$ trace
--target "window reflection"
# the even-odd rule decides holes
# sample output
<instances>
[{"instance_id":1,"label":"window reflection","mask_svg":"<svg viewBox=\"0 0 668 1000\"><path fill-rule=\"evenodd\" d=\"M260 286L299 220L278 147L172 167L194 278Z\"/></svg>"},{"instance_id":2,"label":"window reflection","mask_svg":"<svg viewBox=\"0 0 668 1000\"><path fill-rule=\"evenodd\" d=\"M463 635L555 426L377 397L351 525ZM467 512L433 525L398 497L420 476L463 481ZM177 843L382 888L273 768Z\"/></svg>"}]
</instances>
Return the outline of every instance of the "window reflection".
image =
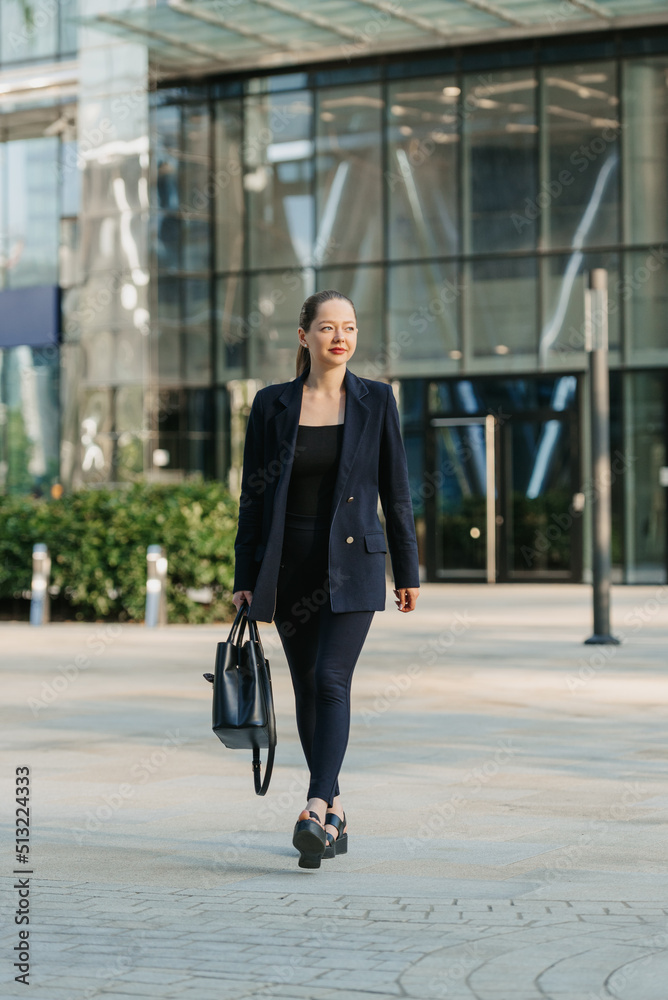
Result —
<instances>
[{"instance_id":1,"label":"window reflection","mask_svg":"<svg viewBox=\"0 0 668 1000\"><path fill-rule=\"evenodd\" d=\"M626 238L632 242L651 242L665 240L668 235L668 188L666 182L668 175L668 57L629 60L624 66L625 149L626 222Z\"/></svg>"},{"instance_id":2,"label":"window reflection","mask_svg":"<svg viewBox=\"0 0 668 1000\"><path fill-rule=\"evenodd\" d=\"M380 259L382 250L381 231L381 115L383 104L379 85L359 85L355 87L326 88L317 93L316 142L317 227L313 262L320 264Z\"/></svg>"},{"instance_id":3,"label":"window reflection","mask_svg":"<svg viewBox=\"0 0 668 1000\"><path fill-rule=\"evenodd\" d=\"M401 82L390 86L388 100L388 170L386 176L389 203L388 234L390 257L395 258L429 257L456 253L459 243L457 174L458 134L458 106L460 91L453 77L439 77L431 79Z\"/></svg>"},{"instance_id":4,"label":"window reflection","mask_svg":"<svg viewBox=\"0 0 668 1000\"><path fill-rule=\"evenodd\" d=\"M185 369L185 378L196 380L209 380L211 372L211 344L210 325L212 312L211 305L211 292L209 279L186 279L183 283L183 314Z\"/></svg>"},{"instance_id":5,"label":"window reflection","mask_svg":"<svg viewBox=\"0 0 668 1000\"><path fill-rule=\"evenodd\" d=\"M564 67L551 67L543 73L546 121L545 140L549 149L549 178L525 214L542 215L542 204L548 205L544 220L546 244L553 247L572 246L577 249L586 246L616 243L618 239L618 177L620 129L615 64L608 61Z\"/></svg>"},{"instance_id":6,"label":"window reflection","mask_svg":"<svg viewBox=\"0 0 668 1000\"><path fill-rule=\"evenodd\" d=\"M396 265L391 268L389 279L389 307L391 371L399 373L423 370L425 361L449 362L453 369L457 368L462 355L459 334L458 318L462 288L457 265L453 263L429 262L422 264Z\"/></svg>"},{"instance_id":7,"label":"window reflection","mask_svg":"<svg viewBox=\"0 0 668 1000\"><path fill-rule=\"evenodd\" d=\"M59 353L50 348L17 347L0 351L0 491L43 495L58 478L59 466Z\"/></svg>"},{"instance_id":8,"label":"window reflection","mask_svg":"<svg viewBox=\"0 0 668 1000\"><path fill-rule=\"evenodd\" d=\"M517 226L513 217L522 213L526 197L537 191L536 156L537 125L535 107L537 81L531 72L524 71L492 73L483 78L478 74L466 76L462 115L465 143L465 174L468 186L464 207L464 231L467 245L476 253L531 248L537 243L534 226Z\"/></svg>"},{"instance_id":9,"label":"window reflection","mask_svg":"<svg viewBox=\"0 0 668 1000\"><path fill-rule=\"evenodd\" d=\"M668 350L668 327L666 321L668 314L668 283L666 279L666 252L661 246L625 254L625 268L622 289L623 298L628 300L628 344L636 359L644 355L651 358L654 352Z\"/></svg>"},{"instance_id":10,"label":"window reflection","mask_svg":"<svg viewBox=\"0 0 668 1000\"><path fill-rule=\"evenodd\" d=\"M5 189L2 193L6 200L6 220L4 244L0 249L4 260L6 287L23 287L40 284L58 284L58 248L59 234L58 211L58 167L59 147L57 138L46 137L11 141L5 144Z\"/></svg>"},{"instance_id":11,"label":"window reflection","mask_svg":"<svg viewBox=\"0 0 668 1000\"><path fill-rule=\"evenodd\" d=\"M666 436L665 415L666 381L664 372L637 372L625 374L625 401L626 447L635 459L625 470L626 526L626 546L627 582L666 582L665 552L666 548L666 489L660 484L659 470L666 465Z\"/></svg>"},{"instance_id":12,"label":"window reflection","mask_svg":"<svg viewBox=\"0 0 668 1000\"><path fill-rule=\"evenodd\" d=\"M313 202L311 185L313 165L313 145L311 135L313 111L311 93L302 92L246 98L246 126L248 139L245 145L245 163L244 184L248 198L250 259L253 267L281 266L290 267L306 265L310 260L313 240Z\"/></svg>"},{"instance_id":13,"label":"window reflection","mask_svg":"<svg viewBox=\"0 0 668 1000\"><path fill-rule=\"evenodd\" d=\"M55 56L59 47L58 27L59 23L58 10L62 4L45 7L27 4L24 0L4 0L0 6L0 61L7 63L23 62L35 59L43 59Z\"/></svg>"},{"instance_id":14,"label":"window reflection","mask_svg":"<svg viewBox=\"0 0 668 1000\"><path fill-rule=\"evenodd\" d=\"M534 258L508 258L473 261L470 266L470 282L465 283L468 302L468 315L474 356L504 359L510 356L535 353L536 347L536 301L537 285L536 262Z\"/></svg>"},{"instance_id":15,"label":"window reflection","mask_svg":"<svg viewBox=\"0 0 668 1000\"><path fill-rule=\"evenodd\" d=\"M261 274L250 278L250 311L247 319L250 349L252 353L249 364L252 375L271 383L288 380L295 377L298 340L297 332L300 311L304 301L315 289L313 272L308 270Z\"/></svg>"},{"instance_id":16,"label":"window reflection","mask_svg":"<svg viewBox=\"0 0 668 1000\"><path fill-rule=\"evenodd\" d=\"M545 314L539 337L539 357L541 365L545 366L554 361L572 362L576 354L585 350L585 292L588 285L588 273L593 268L605 268L608 273L608 340L610 349L618 349L620 345L620 309L618 277L618 254L585 254L577 252L568 256L549 257L544 262L545 279L543 285Z\"/></svg>"},{"instance_id":17,"label":"window reflection","mask_svg":"<svg viewBox=\"0 0 668 1000\"><path fill-rule=\"evenodd\" d=\"M249 326L244 315L244 281L240 275L232 275L217 282L217 301L215 318L217 379L222 382L232 377L238 377L244 375L249 333Z\"/></svg>"},{"instance_id":18,"label":"window reflection","mask_svg":"<svg viewBox=\"0 0 668 1000\"><path fill-rule=\"evenodd\" d=\"M234 271L243 267L243 187L241 153L242 131L242 105L240 100L218 101L215 107L214 127L216 163L214 176L216 243L216 266L219 271Z\"/></svg>"}]
</instances>

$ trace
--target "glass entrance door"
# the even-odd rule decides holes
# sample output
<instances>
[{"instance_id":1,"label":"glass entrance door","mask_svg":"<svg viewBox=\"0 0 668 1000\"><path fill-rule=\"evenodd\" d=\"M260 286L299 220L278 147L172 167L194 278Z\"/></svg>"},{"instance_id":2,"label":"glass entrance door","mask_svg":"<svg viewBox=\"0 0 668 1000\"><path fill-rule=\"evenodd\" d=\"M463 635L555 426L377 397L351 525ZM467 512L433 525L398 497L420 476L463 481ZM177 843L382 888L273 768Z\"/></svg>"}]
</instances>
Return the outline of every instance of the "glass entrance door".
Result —
<instances>
[{"instance_id":1,"label":"glass entrance door","mask_svg":"<svg viewBox=\"0 0 668 1000\"><path fill-rule=\"evenodd\" d=\"M496 582L495 420L492 415L478 417L458 418L435 418L431 420L431 447L436 488L431 521L433 533L428 545L428 574L431 579L464 579Z\"/></svg>"},{"instance_id":2,"label":"glass entrance door","mask_svg":"<svg viewBox=\"0 0 668 1000\"><path fill-rule=\"evenodd\" d=\"M562 374L527 378L441 380L430 384L428 402L431 412L425 444L425 559L428 581L476 580L493 582L553 580L576 582L582 579L582 541L584 501L580 449L578 377ZM457 409L469 411L458 416Z\"/></svg>"}]
</instances>

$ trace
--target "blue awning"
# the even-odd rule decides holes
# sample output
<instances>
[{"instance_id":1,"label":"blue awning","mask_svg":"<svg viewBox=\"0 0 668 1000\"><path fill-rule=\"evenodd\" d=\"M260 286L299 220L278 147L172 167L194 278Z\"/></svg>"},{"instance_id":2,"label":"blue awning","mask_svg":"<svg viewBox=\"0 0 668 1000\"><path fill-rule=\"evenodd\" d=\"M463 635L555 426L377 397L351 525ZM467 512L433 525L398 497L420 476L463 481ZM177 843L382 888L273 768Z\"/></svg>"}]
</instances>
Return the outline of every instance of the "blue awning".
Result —
<instances>
[{"instance_id":1,"label":"blue awning","mask_svg":"<svg viewBox=\"0 0 668 1000\"><path fill-rule=\"evenodd\" d=\"M52 345L59 343L60 323L60 290L58 286L42 285L0 291L0 347L30 346L35 347Z\"/></svg>"}]
</instances>

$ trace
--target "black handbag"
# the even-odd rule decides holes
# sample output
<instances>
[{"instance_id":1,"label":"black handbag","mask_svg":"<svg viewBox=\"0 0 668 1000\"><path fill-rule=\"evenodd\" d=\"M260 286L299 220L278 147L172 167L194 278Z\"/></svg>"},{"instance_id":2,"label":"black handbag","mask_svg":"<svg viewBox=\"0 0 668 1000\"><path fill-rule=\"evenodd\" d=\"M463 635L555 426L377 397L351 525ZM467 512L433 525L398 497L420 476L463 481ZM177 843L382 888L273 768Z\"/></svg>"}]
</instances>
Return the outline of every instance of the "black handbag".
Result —
<instances>
[{"instance_id":1,"label":"black handbag","mask_svg":"<svg viewBox=\"0 0 668 1000\"><path fill-rule=\"evenodd\" d=\"M253 750L252 764L256 794L264 795L268 788L272 773L276 741L276 729L269 663L264 654L256 621L248 618L248 605L245 601L239 609L226 641L217 644L213 689L212 729L227 748ZM261 781L261 763L260 750L264 748L268 749L264 777ZM242 638L247 624L249 636L245 643Z\"/></svg>"}]
</instances>

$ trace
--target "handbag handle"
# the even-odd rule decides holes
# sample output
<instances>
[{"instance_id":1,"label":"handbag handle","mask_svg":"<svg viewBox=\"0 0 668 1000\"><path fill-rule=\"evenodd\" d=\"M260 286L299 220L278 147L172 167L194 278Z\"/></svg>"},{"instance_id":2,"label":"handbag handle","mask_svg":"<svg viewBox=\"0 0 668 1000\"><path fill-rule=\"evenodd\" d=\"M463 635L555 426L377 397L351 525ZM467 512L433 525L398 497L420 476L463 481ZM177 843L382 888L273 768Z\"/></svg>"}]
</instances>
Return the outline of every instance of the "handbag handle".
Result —
<instances>
[{"instance_id":1,"label":"handbag handle","mask_svg":"<svg viewBox=\"0 0 668 1000\"><path fill-rule=\"evenodd\" d=\"M252 764L255 790L256 794L260 796L265 795L270 783L273 768L275 752L275 743L270 741L265 768L264 781L261 780L261 761L259 748L254 748ZM271 684L269 664L264 653L257 624L254 619L247 619L248 623L249 639L258 645L263 662L264 661L270 685ZM273 738L275 741L275 729Z\"/></svg>"},{"instance_id":2,"label":"handbag handle","mask_svg":"<svg viewBox=\"0 0 668 1000\"><path fill-rule=\"evenodd\" d=\"M268 748L264 779L265 780L261 781L261 765L260 752L259 748L254 748L252 764L254 780L255 791L257 795L264 796L268 788L272 773L275 753L275 746L271 745Z\"/></svg>"},{"instance_id":3,"label":"handbag handle","mask_svg":"<svg viewBox=\"0 0 668 1000\"><path fill-rule=\"evenodd\" d=\"M245 625L243 619L249 608L248 602L244 599L238 610L228 636L227 642L240 645Z\"/></svg>"}]
</instances>

